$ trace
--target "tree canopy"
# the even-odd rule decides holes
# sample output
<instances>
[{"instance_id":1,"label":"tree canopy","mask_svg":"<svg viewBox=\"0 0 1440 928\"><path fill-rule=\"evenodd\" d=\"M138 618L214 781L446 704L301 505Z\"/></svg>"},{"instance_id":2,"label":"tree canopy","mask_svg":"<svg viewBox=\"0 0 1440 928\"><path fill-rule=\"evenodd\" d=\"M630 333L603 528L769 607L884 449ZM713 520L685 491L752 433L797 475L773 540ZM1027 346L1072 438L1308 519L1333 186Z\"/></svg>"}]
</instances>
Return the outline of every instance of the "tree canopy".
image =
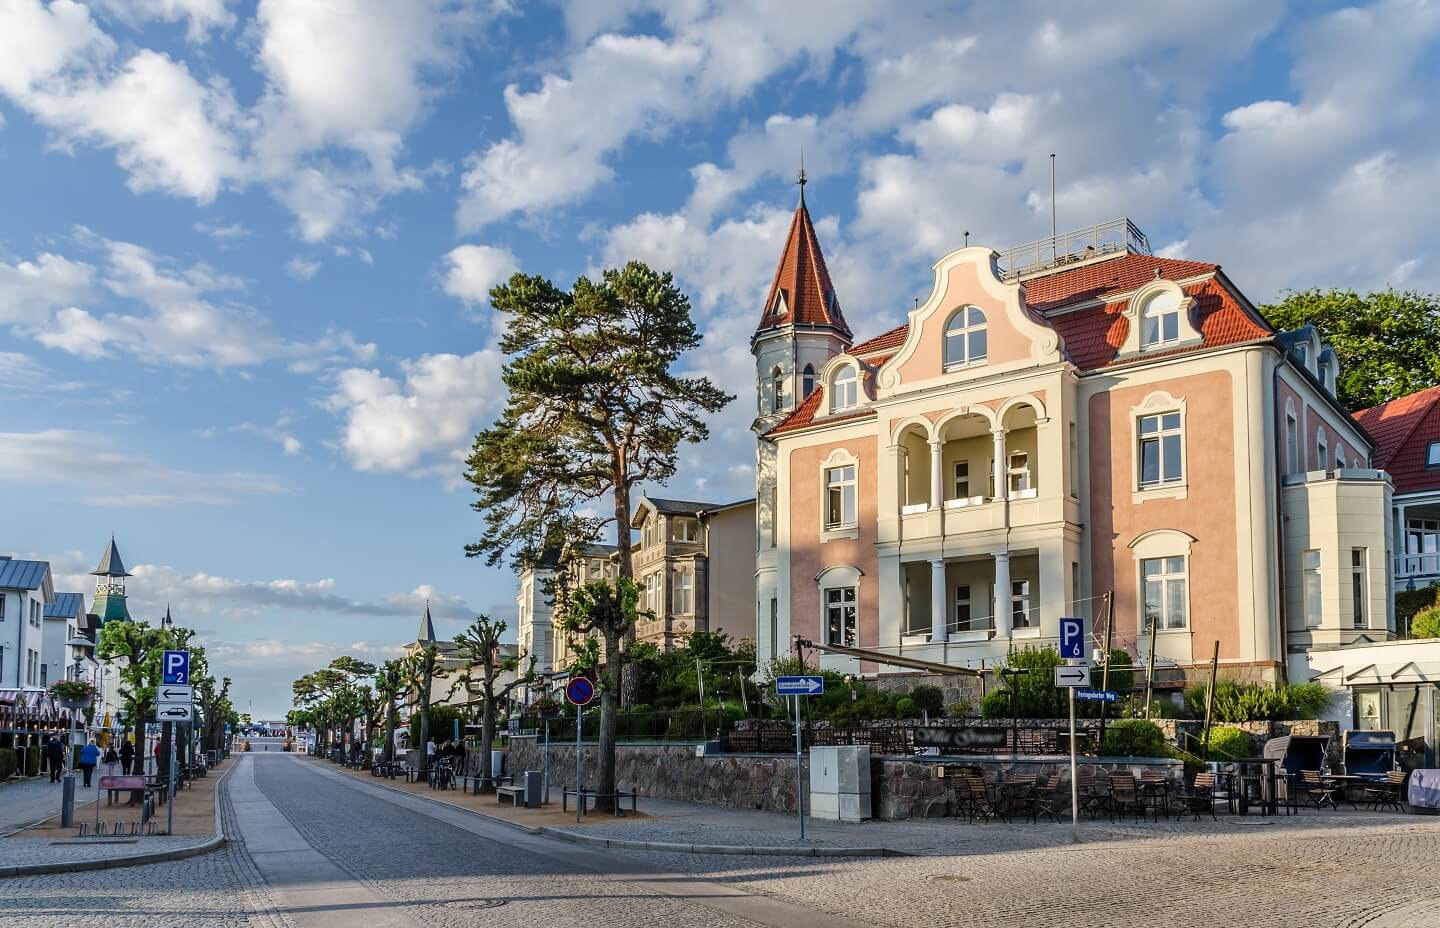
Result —
<instances>
[{"instance_id":1,"label":"tree canopy","mask_svg":"<svg viewBox=\"0 0 1440 928\"><path fill-rule=\"evenodd\" d=\"M1292 329L1308 323L1316 326L1339 360L1338 398L1351 411L1367 408L1440 383L1440 296L1388 289L1361 295L1352 290L1310 290L1287 293L1280 302L1261 307L1262 314L1277 328Z\"/></svg>"}]
</instances>

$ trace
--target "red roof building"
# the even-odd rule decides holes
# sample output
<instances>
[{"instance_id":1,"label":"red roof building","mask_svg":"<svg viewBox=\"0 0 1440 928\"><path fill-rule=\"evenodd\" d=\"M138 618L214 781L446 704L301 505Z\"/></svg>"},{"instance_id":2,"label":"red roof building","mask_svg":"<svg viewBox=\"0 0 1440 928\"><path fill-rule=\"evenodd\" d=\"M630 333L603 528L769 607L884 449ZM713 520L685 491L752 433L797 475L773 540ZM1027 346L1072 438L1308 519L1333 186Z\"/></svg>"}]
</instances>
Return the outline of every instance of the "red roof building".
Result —
<instances>
[{"instance_id":1,"label":"red roof building","mask_svg":"<svg viewBox=\"0 0 1440 928\"><path fill-rule=\"evenodd\" d=\"M1393 519L1398 535L1395 552L1394 575L1396 588L1408 589L1440 583L1440 384L1359 412L1355 417L1375 440L1374 465L1390 474L1395 489Z\"/></svg>"}]
</instances>

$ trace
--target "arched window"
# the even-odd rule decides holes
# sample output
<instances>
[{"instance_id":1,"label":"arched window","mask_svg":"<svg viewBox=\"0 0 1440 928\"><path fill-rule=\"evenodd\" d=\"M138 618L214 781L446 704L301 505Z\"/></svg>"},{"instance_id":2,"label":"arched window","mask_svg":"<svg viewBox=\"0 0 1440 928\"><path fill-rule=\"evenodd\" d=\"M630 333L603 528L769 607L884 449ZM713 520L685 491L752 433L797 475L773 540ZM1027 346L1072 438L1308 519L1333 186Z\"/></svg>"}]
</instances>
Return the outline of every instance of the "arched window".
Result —
<instances>
[{"instance_id":1,"label":"arched window","mask_svg":"<svg viewBox=\"0 0 1440 928\"><path fill-rule=\"evenodd\" d=\"M783 410L784 406L784 378L781 370L778 366L773 369L771 377L772 395L772 412L779 412Z\"/></svg>"},{"instance_id":2,"label":"arched window","mask_svg":"<svg viewBox=\"0 0 1440 928\"><path fill-rule=\"evenodd\" d=\"M1316 455L1317 469L1321 470L1325 469L1328 456L1328 445L1324 429L1320 427L1317 431L1316 448Z\"/></svg>"},{"instance_id":3,"label":"arched window","mask_svg":"<svg viewBox=\"0 0 1440 928\"><path fill-rule=\"evenodd\" d=\"M974 307L965 307L956 311L946 324L944 335L944 367L948 369L982 363L986 360L987 352L986 318L982 311Z\"/></svg>"},{"instance_id":4,"label":"arched window","mask_svg":"<svg viewBox=\"0 0 1440 928\"><path fill-rule=\"evenodd\" d=\"M856 369L852 366L846 366L836 374L833 383L833 392L831 404L831 412L837 412L850 409L858 405L858 389Z\"/></svg>"},{"instance_id":5,"label":"arched window","mask_svg":"<svg viewBox=\"0 0 1440 928\"><path fill-rule=\"evenodd\" d=\"M1170 290L1162 290L1146 300L1141 310L1141 348L1148 348L1179 340L1179 311L1180 299L1178 294Z\"/></svg>"},{"instance_id":6,"label":"arched window","mask_svg":"<svg viewBox=\"0 0 1440 928\"><path fill-rule=\"evenodd\" d=\"M806 398L814 391L815 385L815 371L813 365L807 364L803 370L802 379L802 400Z\"/></svg>"}]
</instances>

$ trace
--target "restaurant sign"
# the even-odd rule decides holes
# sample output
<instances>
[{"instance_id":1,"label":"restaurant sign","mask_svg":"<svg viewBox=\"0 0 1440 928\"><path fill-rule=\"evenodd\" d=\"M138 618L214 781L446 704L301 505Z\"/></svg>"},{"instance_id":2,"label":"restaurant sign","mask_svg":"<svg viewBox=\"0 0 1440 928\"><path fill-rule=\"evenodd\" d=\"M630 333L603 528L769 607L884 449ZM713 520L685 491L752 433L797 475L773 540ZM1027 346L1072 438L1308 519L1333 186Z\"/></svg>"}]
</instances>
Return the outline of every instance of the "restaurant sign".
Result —
<instances>
[{"instance_id":1,"label":"restaurant sign","mask_svg":"<svg viewBox=\"0 0 1440 928\"><path fill-rule=\"evenodd\" d=\"M929 747L971 750L986 748L1005 748L1008 743L1006 730L1002 728L991 728L970 726L958 727L926 727L914 728L914 743L916 747Z\"/></svg>"}]
</instances>

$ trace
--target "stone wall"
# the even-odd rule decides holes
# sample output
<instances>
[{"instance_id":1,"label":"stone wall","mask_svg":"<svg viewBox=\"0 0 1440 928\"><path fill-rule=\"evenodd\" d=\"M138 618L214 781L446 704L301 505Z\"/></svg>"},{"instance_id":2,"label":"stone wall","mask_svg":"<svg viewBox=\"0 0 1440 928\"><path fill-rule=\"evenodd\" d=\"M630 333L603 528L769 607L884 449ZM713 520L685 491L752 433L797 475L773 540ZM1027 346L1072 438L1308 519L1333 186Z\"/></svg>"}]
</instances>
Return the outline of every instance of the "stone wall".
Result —
<instances>
[{"instance_id":1,"label":"stone wall","mask_svg":"<svg viewBox=\"0 0 1440 928\"><path fill-rule=\"evenodd\" d=\"M697 756L697 750L704 746L693 743L626 743L616 746L616 781L621 789L635 790L642 796L713 804L728 807L777 811L795 811L795 757L784 755L714 754ZM507 773L542 769L543 746L532 736L510 738ZM549 750L549 782L556 787L572 787L575 779L575 745L551 743ZM596 746L592 743L581 746L583 776L588 788L596 776Z\"/></svg>"},{"instance_id":2,"label":"stone wall","mask_svg":"<svg viewBox=\"0 0 1440 928\"><path fill-rule=\"evenodd\" d=\"M969 704L973 710L979 710L983 694L983 685L979 678L968 675L910 674L884 674L865 680L868 684L880 690L905 694L911 692L916 685L938 686L944 693L944 706L949 706L963 702Z\"/></svg>"}]
</instances>

